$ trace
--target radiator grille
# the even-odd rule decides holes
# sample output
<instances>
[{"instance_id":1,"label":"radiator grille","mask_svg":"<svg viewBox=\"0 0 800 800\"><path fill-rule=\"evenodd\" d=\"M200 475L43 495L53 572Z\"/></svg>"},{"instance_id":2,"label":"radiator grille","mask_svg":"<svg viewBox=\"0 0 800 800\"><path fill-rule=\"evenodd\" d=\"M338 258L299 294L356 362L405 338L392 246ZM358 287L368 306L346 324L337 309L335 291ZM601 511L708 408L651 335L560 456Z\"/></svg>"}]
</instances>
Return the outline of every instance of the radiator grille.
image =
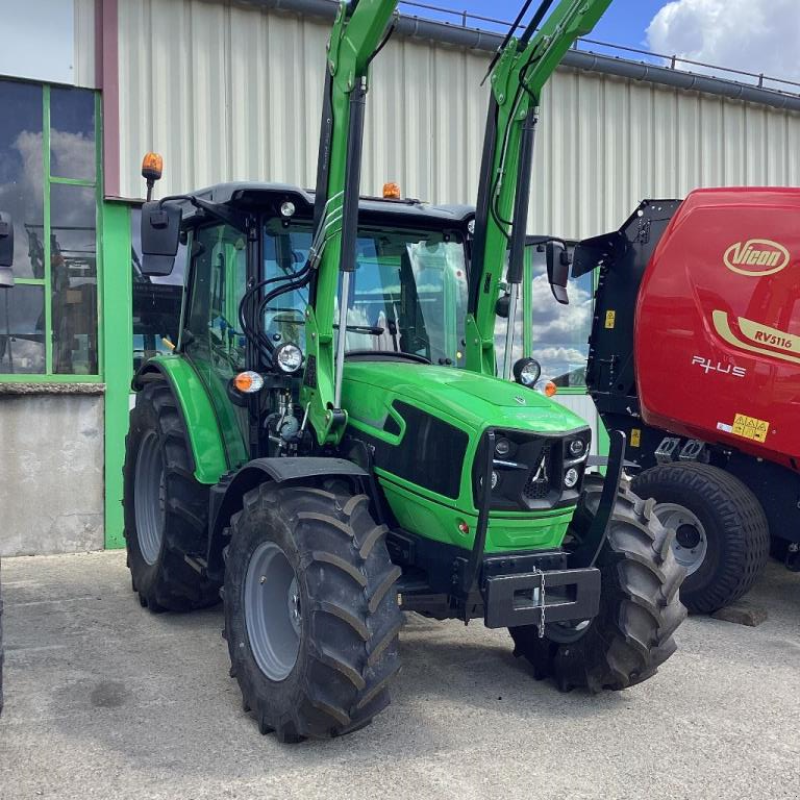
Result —
<instances>
[{"instance_id":1,"label":"radiator grille","mask_svg":"<svg viewBox=\"0 0 800 800\"><path fill-rule=\"evenodd\" d=\"M524 497L530 500L542 500L546 498L551 488L551 470L552 458L551 445L548 444L543 448L537 464L530 474L523 491Z\"/></svg>"}]
</instances>

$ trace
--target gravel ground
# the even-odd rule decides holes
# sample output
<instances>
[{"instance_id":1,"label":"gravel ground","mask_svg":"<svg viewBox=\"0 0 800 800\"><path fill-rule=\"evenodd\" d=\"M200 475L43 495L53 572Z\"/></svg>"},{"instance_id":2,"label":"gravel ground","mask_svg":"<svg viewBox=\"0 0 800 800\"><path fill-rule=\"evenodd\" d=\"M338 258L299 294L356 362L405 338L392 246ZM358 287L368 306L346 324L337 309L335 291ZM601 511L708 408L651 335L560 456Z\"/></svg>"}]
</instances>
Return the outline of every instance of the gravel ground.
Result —
<instances>
[{"instance_id":1,"label":"gravel ground","mask_svg":"<svg viewBox=\"0 0 800 800\"><path fill-rule=\"evenodd\" d=\"M755 630L705 618L691 618L676 634L680 649L653 680L625 692L594 697L581 693L559 694L551 684L534 682L524 663L514 660L506 633L412 617L401 636L404 668L395 686L392 706L367 729L339 740L288 747L260 735L254 722L242 712L238 687L229 677L219 608L184 616L147 614L132 595L123 553L111 552L86 555L3 560L7 662L5 677L6 708L0 721L0 799L36 798L214 800L233 798L412 798L416 800L487 798L719 798L800 798L800 578L772 564L748 600L768 609L770 619Z\"/></svg>"}]
</instances>

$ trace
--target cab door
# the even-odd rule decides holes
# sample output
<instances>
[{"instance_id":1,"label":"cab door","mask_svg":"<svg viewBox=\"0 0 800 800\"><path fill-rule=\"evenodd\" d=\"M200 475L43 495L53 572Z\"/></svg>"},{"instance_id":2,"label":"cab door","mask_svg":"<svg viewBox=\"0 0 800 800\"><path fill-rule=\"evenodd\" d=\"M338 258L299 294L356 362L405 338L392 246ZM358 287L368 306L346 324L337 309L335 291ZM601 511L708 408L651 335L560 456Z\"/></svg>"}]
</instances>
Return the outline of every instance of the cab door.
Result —
<instances>
[{"instance_id":1,"label":"cab door","mask_svg":"<svg viewBox=\"0 0 800 800\"><path fill-rule=\"evenodd\" d=\"M248 422L247 409L231 403L228 392L231 379L245 367L246 340L239 321L239 305L246 289L247 237L245 233L229 225L216 224L195 230L192 240L191 279L188 310L184 330L184 350L206 388L216 412L226 448L230 468L235 469L248 461Z\"/></svg>"}]
</instances>

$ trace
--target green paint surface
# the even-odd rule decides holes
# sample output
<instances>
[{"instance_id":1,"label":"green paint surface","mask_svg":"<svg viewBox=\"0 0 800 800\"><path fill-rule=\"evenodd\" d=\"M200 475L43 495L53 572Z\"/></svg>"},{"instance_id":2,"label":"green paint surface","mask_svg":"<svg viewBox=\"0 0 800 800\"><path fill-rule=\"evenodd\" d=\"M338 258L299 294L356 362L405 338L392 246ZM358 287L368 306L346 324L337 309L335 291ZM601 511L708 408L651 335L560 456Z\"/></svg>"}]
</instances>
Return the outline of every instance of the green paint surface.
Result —
<instances>
[{"instance_id":1,"label":"green paint surface","mask_svg":"<svg viewBox=\"0 0 800 800\"><path fill-rule=\"evenodd\" d=\"M512 220L521 170L521 147L524 123L530 111L538 107L543 88L577 38L589 34L610 4L611 0L561 0L527 42L513 39L503 48L491 75L492 93L497 105L495 125L497 136L494 150L489 152L491 167L487 174L491 182L489 192L494 208L487 218L485 228L476 235L476 241L483 239L483 244L472 257L480 272L480 289L477 306L467 318L467 369L487 375L494 375L496 368L495 340L496 306L499 285L508 257L510 228L503 220Z\"/></svg>"},{"instance_id":2,"label":"green paint surface","mask_svg":"<svg viewBox=\"0 0 800 800\"><path fill-rule=\"evenodd\" d=\"M393 445L400 444L405 433L405 424L391 405L396 400L410 404L465 432L469 438L457 498L445 497L393 474L389 463L375 470L388 502L401 527L420 536L466 548L472 547L478 519L472 488L472 467L483 434L488 427L543 434L562 434L587 428L585 422L572 412L538 393L500 379L449 368L422 364L374 362L351 362L345 366L343 401L354 436L361 432ZM556 548L562 543L575 508L569 507L553 511L491 512L487 534L486 552ZM394 417L401 427L398 433L390 433L382 430L388 416ZM469 529L465 535L458 527L465 524Z\"/></svg>"},{"instance_id":3,"label":"green paint surface","mask_svg":"<svg viewBox=\"0 0 800 800\"><path fill-rule=\"evenodd\" d=\"M132 294L130 257L131 247L129 207L121 204L104 203L101 210L103 222L100 256L104 268L100 272L101 277L102 321L100 333L103 345L103 366L106 386L105 403L105 438L104 447L105 469L105 544L108 549L124 547L123 525L123 484L122 473L129 418L130 386L132 375Z\"/></svg>"},{"instance_id":4,"label":"green paint surface","mask_svg":"<svg viewBox=\"0 0 800 800\"><path fill-rule=\"evenodd\" d=\"M316 387L303 387L301 403L304 407L310 403L309 420L320 444L338 444L344 432L344 426L334 427L334 419L328 411L334 404L334 305L342 263L342 217L347 186L348 155L352 134L350 98L355 88L368 79L370 63L397 6L397 0L360 0L359 5L341 3L332 31L326 61L332 84L331 90L332 130L327 181L327 229L317 280L317 302L307 312L306 325L307 359L316 363Z\"/></svg>"},{"instance_id":5,"label":"green paint surface","mask_svg":"<svg viewBox=\"0 0 800 800\"><path fill-rule=\"evenodd\" d=\"M166 376L177 399L188 431L192 454L195 464L195 477L201 483L211 485L216 484L229 469L228 456L213 405L205 386L188 360L180 355L162 355L149 360L148 364Z\"/></svg>"},{"instance_id":6,"label":"green paint surface","mask_svg":"<svg viewBox=\"0 0 800 800\"><path fill-rule=\"evenodd\" d=\"M433 540L469 549L473 546L479 516L474 508L466 513L454 505L447 505L427 499L431 493L384 471L376 470L387 500L401 527L408 531ZM527 512L515 514L491 512L487 532L486 553L528 549L553 549L561 545L575 509L570 507L559 511ZM465 535L458 527L465 522L469 530ZM473 506L471 494L465 502Z\"/></svg>"},{"instance_id":7,"label":"green paint surface","mask_svg":"<svg viewBox=\"0 0 800 800\"><path fill-rule=\"evenodd\" d=\"M532 432L559 434L587 427L586 423L572 412L537 392L499 378L476 374L452 368L421 364L374 362L351 362L346 364L343 391L343 404L355 424L359 421L368 421L378 427L382 427L392 400L401 399L423 409L468 432L481 432L489 426Z\"/></svg>"}]
</instances>

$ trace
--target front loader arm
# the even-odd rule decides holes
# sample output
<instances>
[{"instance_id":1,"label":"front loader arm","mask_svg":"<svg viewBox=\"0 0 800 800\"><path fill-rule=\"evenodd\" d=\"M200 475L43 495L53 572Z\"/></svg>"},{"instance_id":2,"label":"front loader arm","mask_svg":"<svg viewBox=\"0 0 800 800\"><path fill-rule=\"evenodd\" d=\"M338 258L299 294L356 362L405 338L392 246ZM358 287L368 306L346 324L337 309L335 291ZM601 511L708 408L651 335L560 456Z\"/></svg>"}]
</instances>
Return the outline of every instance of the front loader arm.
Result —
<instances>
[{"instance_id":1,"label":"front loader arm","mask_svg":"<svg viewBox=\"0 0 800 800\"><path fill-rule=\"evenodd\" d=\"M315 232L310 260L314 271L306 317L307 362L303 382L302 402L309 407L309 419L320 445L339 443L347 423L346 413L340 409L341 371L344 353L349 277L355 267L365 101L370 63L381 47L381 40L396 8L397 0L356 0L349 4L341 3L329 44L318 170L315 215ZM343 288L340 306L339 357L337 361L334 333L335 303L341 273Z\"/></svg>"},{"instance_id":2,"label":"front loader arm","mask_svg":"<svg viewBox=\"0 0 800 800\"><path fill-rule=\"evenodd\" d=\"M576 39L590 33L610 4L612 0L560 0L540 28L536 30L555 1L545 0L520 38L507 40L491 68L491 94L480 179L466 327L467 334L466 363L468 369L492 376L496 375L495 329L499 283L508 259L508 282L512 288L508 320L510 339L506 346L505 377L509 378L511 349L518 291L522 277L531 180L534 136L542 89Z\"/></svg>"}]
</instances>

